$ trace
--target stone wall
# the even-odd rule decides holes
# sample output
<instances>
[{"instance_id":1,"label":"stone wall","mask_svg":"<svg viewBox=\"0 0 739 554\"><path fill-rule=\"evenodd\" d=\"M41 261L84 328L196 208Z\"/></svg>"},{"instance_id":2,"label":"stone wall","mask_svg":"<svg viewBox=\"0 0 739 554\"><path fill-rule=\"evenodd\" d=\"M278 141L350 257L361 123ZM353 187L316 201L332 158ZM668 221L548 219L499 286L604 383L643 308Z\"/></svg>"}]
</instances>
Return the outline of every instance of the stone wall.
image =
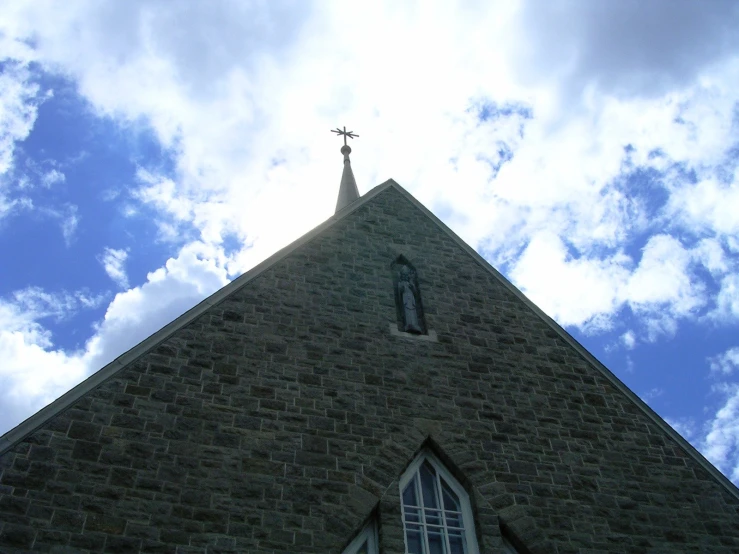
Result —
<instances>
[{"instance_id":1,"label":"stone wall","mask_svg":"<svg viewBox=\"0 0 739 554\"><path fill-rule=\"evenodd\" d=\"M0 458L0 552L33 551L339 553L372 514L378 518L382 553L403 553L398 477L423 444L430 446L471 493L481 552L498 552L502 527L532 553L617 552L739 552L739 501L543 321L396 189L390 187L276 264L53 419ZM397 335L391 264L401 253L417 268L427 323L436 341Z\"/></svg>"}]
</instances>

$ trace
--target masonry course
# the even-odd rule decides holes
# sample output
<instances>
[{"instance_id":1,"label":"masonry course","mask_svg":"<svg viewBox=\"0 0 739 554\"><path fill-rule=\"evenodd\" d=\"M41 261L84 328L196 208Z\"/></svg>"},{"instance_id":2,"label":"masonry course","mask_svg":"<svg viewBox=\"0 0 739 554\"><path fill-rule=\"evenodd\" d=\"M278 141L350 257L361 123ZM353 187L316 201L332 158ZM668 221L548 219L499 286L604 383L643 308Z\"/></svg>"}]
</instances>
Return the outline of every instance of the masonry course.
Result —
<instances>
[{"instance_id":1,"label":"masonry course","mask_svg":"<svg viewBox=\"0 0 739 554\"><path fill-rule=\"evenodd\" d=\"M398 478L422 445L430 445L470 493L481 552L499 552L502 529L532 553L620 553L739 552L739 500L516 296L401 193L391 186L280 260L63 411L0 457L0 552L198 552L311 553L340 552L372 514L378 517L381 553L404 552ZM427 325L439 338L428 342L388 332L397 319L390 264L402 253L417 269Z\"/></svg>"}]
</instances>

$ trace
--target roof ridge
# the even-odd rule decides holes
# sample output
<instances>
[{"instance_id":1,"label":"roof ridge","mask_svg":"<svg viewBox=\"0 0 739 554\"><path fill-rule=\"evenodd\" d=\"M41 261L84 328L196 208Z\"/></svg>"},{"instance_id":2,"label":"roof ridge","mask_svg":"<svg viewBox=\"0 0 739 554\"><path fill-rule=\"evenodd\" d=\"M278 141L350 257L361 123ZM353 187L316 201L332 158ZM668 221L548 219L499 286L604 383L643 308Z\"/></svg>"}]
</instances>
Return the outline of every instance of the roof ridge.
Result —
<instances>
[{"instance_id":1,"label":"roof ridge","mask_svg":"<svg viewBox=\"0 0 739 554\"><path fill-rule=\"evenodd\" d=\"M674 440L704 469L726 488L731 495L739 500L739 488L709 461L691 444L650 407L599 360L562 327L551 318L468 244L414 197L394 181L390 180L394 184L396 189L430 218L435 223L454 241L460 246L538 316L562 339L572 347L588 362L601 372L608 381L628 398L654 423L664 432Z\"/></svg>"},{"instance_id":2,"label":"roof ridge","mask_svg":"<svg viewBox=\"0 0 739 554\"><path fill-rule=\"evenodd\" d=\"M83 381L8 431L0 437L0 455L5 453L43 425L53 417L64 411L88 392L109 379L126 366L155 348L180 329L201 315L209 308L221 302L298 248L309 242L323 231L349 215L389 187L402 188L394 181L390 179L370 190L366 194L337 212L328 219L210 295L163 327L92 374Z\"/></svg>"},{"instance_id":3,"label":"roof ridge","mask_svg":"<svg viewBox=\"0 0 739 554\"><path fill-rule=\"evenodd\" d=\"M393 188L424 213L434 223L477 262L544 321L559 337L576 350L586 361L590 363L616 388L635 404L654 424L675 441L705 470L719 482L734 498L739 499L739 488L713 465L691 444L668 424L599 360L509 281L486 260L413 196L392 179L388 179L336 213L327 220L235 279L165 326L90 376L85 380L0 437L0 455L5 453L56 415L62 412L85 394L114 375L121 369L151 350L213 306L219 303L301 246L311 241L323 231L346 217L389 188Z\"/></svg>"}]
</instances>

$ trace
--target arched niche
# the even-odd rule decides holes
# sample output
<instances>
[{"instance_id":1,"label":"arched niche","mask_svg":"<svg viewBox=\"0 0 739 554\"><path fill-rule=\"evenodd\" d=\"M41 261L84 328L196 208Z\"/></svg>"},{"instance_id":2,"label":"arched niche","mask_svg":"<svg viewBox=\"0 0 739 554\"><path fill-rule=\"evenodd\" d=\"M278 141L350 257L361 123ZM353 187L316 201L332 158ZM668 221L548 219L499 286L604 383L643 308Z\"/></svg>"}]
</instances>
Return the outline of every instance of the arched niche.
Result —
<instances>
[{"instance_id":1,"label":"arched niche","mask_svg":"<svg viewBox=\"0 0 739 554\"><path fill-rule=\"evenodd\" d=\"M400 255L392 264L393 279L397 318L399 331L407 333L422 335L427 334L427 330L417 272L415 268L404 256Z\"/></svg>"}]
</instances>

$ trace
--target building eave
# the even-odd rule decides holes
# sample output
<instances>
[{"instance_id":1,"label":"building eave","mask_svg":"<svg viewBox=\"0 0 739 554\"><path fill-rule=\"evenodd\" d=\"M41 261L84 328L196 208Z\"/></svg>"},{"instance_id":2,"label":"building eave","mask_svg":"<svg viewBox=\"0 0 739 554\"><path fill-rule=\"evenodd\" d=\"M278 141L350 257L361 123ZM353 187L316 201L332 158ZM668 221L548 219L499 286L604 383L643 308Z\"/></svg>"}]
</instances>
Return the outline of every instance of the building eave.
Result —
<instances>
[{"instance_id":1,"label":"building eave","mask_svg":"<svg viewBox=\"0 0 739 554\"><path fill-rule=\"evenodd\" d=\"M422 211L433 221L455 242L469 254L484 268L489 272L545 322L559 337L575 349L583 358L597 369L614 387L625 395L656 425L666 434L676 441L680 447L723 486L734 498L739 499L739 488L721 472L692 445L666 422L612 372L581 344L526 296L477 252L466 243L420 202L396 183L390 179L391 184L405 197Z\"/></svg>"},{"instance_id":2,"label":"building eave","mask_svg":"<svg viewBox=\"0 0 739 554\"><path fill-rule=\"evenodd\" d=\"M346 217L389 188L394 188L433 221L446 234L504 286L538 316L564 341L571 346L588 362L594 367L618 390L628 398L659 428L674 441L735 498L739 500L739 489L694 447L668 424L601 362L564 329L545 313L480 255L408 192L391 179L374 188L358 199L337 212L324 222L234 280L111 362L63 395L0 437L0 456L8 451L55 416L61 413L87 393L113 376L119 371L152 350L179 330L277 263L333 225Z\"/></svg>"},{"instance_id":3,"label":"building eave","mask_svg":"<svg viewBox=\"0 0 739 554\"><path fill-rule=\"evenodd\" d=\"M274 265L336 223L349 215L389 187L394 186L401 190L395 181L389 180L373 189L335 214L324 222L235 279L114 360L0 437L0 455L5 453L42 426L52 418L64 411L87 393L113 376L120 370L154 349L182 328L200 316L210 308L218 304L234 292L244 286Z\"/></svg>"}]
</instances>

